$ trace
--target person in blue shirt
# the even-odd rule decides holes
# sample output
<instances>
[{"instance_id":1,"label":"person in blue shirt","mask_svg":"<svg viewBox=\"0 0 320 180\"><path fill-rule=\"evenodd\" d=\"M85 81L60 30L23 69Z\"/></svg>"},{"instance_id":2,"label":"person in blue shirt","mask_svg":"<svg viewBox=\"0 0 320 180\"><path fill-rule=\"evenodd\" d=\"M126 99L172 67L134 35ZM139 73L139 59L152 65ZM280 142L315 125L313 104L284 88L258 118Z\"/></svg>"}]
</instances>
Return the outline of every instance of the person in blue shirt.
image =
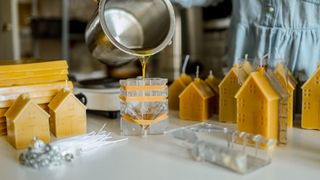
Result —
<instances>
[{"instance_id":1,"label":"person in blue shirt","mask_svg":"<svg viewBox=\"0 0 320 180\"><path fill-rule=\"evenodd\" d=\"M268 65L273 66L277 59L285 59L288 68L296 73L299 72L309 77L316 69L320 59L320 0L232 0L233 8L230 31L229 54L229 61L236 62L238 58L243 58L247 53L250 57L259 58L269 53L269 60ZM180 4L185 7L210 5L214 5L224 0L170 0Z\"/></svg>"}]
</instances>

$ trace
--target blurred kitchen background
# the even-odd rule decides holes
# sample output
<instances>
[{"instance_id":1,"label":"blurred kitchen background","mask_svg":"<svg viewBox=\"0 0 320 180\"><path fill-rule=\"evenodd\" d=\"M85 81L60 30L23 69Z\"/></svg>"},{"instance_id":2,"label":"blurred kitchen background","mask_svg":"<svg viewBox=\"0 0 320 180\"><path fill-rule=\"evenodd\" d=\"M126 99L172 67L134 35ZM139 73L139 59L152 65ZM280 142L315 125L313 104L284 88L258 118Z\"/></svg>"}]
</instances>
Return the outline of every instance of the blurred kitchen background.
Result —
<instances>
[{"instance_id":1,"label":"blurred kitchen background","mask_svg":"<svg viewBox=\"0 0 320 180\"><path fill-rule=\"evenodd\" d=\"M32 59L67 59L70 67L70 72L75 79L79 80L103 77L110 77L116 79L132 77L136 76L140 74L140 67L138 62L134 62L120 67L108 67L92 57L85 44L84 35L86 25L98 5L95 0L0 0L0 60L13 60L18 61ZM211 69L217 77L222 77L224 68L228 66L225 62L227 51L228 28L230 23L231 8L232 9L230 0L225 0L224 2L214 7L210 6L204 8L198 7L186 9L175 5L176 21L176 29L172 44L160 53L152 57L148 69L148 76L153 77L164 77L169 79L169 82L180 75L181 65L185 56L189 53L191 58L186 72L190 74L195 74L196 66L200 65L201 76L207 76Z\"/></svg>"}]
</instances>

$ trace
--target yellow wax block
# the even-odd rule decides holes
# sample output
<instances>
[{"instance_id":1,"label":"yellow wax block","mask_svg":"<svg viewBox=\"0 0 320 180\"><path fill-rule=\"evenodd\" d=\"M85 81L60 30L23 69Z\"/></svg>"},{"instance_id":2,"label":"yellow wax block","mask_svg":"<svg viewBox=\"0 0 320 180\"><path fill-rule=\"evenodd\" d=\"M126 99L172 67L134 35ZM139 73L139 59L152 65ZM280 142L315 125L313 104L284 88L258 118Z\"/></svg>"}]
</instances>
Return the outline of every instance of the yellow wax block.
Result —
<instances>
[{"instance_id":1,"label":"yellow wax block","mask_svg":"<svg viewBox=\"0 0 320 180\"><path fill-rule=\"evenodd\" d=\"M30 71L20 72L2 73L0 71L0 80L11 80L24 79L37 78L47 76L64 75L68 75L68 70L66 69L54 69L52 70L48 70Z\"/></svg>"},{"instance_id":2,"label":"yellow wax block","mask_svg":"<svg viewBox=\"0 0 320 180\"><path fill-rule=\"evenodd\" d=\"M36 91L38 92L32 91L30 92L26 91L26 92L31 99L33 99L39 104L49 103L50 101L62 88L58 88L60 89L56 89L44 91ZM0 117L4 114L5 110L5 108L10 107L13 102L18 98L21 93L3 94L0 93Z\"/></svg>"},{"instance_id":3,"label":"yellow wax block","mask_svg":"<svg viewBox=\"0 0 320 180\"><path fill-rule=\"evenodd\" d=\"M198 78L196 78L193 82L189 84L179 96L180 104L180 109L179 113L180 119L188 120L203 121L204 121L210 118L212 114L213 100L214 94L213 92L207 85L204 81Z\"/></svg>"},{"instance_id":4,"label":"yellow wax block","mask_svg":"<svg viewBox=\"0 0 320 180\"><path fill-rule=\"evenodd\" d=\"M47 70L60 69L67 69L68 67L67 62L64 60L60 60L58 61L51 61L36 63L17 64L5 65L0 65L0 73L3 74L15 72L20 72L39 71Z\"/></svg>"},{"instance_id":5,"label":"yellow wax block","mask_svg":"<svg viewBox=\"0 0 320 180\"><path fill-rule=\"evenodd\" d=\"M19 94L35 92L46 91L55 90L59 89L58 90L62 89L66 87L66 82L64 81L60 81L58 82L46 83L40 84L28 85L22 86L6 87L0 88L0 95L11 94ZM71 81L68 81L67 86L71 89L73 89L73 85Z\"/></svg>"},{"instance_id":6,"label":"yellow wax block","mask_svg":"<svg viewBox=\"0 0 320 180\"><path fill-rule=\"evenodd\" d=\"M4 121L5 122L6 121L5 116L5 114L9 108L0 108L0 123ZM48 112L49 111L48 104L38 104L41 108Z\"/></svg>"},{"instance_id":7,"label":"yellow wax block","mask_svg":"<svg viewBox=\"0 0 320 180\"><path fill-rule=\"evenodd\" d=\"M219 80L215 77L213 75L209 75L205 81L206 83L211 89L214 93L215 95L213 99L213 112L214 114L218 114L219 112L219 86L220 80Z\"/></svg>"},{"instance_id":8,"label":"yellow wax block","mask_svg":"<svg viewBox=\"0 0 320 180\"><path fill-rule=\"evenodd\" d=\"M41 108L29 98L27 96L21 95L9 109L5 114L7 121L7 125L8 139L9 143L17 149L22 149L28 147L32 141L33 138L36 137L42 140L46 143L50 143L49 119L49 114Z\"/></svg>"},{"instance_id":9,"label":"yellow wax block","mask_svg":"<svg viewBox=\"0 0 320 180\"><path fill-rule=\"evenodd\" d=\"M236 123L237 116L237 112L236 99L234 98L236 94L240 88L243 82L239 82L240 80L241 79L241 81L246 80L248 76L248 72L243 69L245 68L239 68L239 65L235 64L224 78L219 85L219 121L224 122L232 123ZM238 77L241 75L241 78Z\"/></svg>"},{"instance_id":10,"label":"yellow wax block","mask_svg":"<svg viewBox=\"0 0 320 180\"><path fill-rule=\"evenodd\" d=\"M59 91L58 93L48 105L50 113L50 129L53 134L58 138L72 136L86 133L86 108L70 91L64 90Z\"/></svg>"},{"instance_id":11,"label":"yellow wax block","mask_svg":"<svg viewBox=\"0 0 320 180\"><path fill-rule=\"evenodd\" d=\"M3 129L5 130L0 130L0 136L7 136L7 129Z\"/></svg>"},{"instance_id":12,"label":"yellow wax block","mask_svg":"<svg viewBox=\"0 0 320 180\"><path fill-rule=\"evenodd\" d=\"M36 104L43 104L48 103L55 97L53 96L47 96L49 97L44 97L32 98L33 102ZM8 100L10 101L0 102L0 108L3 108L12 106L14 104L15 100Z\"/></svg>"},{"instance_id":13,"label":"yellow wax block","mask_svg":"<svg viewBox=\"0 0 320 180\"><path fill-rule=\"evenodd\" d=\"M278 139L278 113L279 101L280 97L266 78L263 70L259 70L259 71L251 73L241 88L240 88L235 97L237 101L237 130L255 134L259 134L265 137L273 139Z\"/></svg>"},{"instance_id":14,"label":"yellow wax block","mask_svg":"<svg viewBox=\"0 0 320 180\"><path fill-rule=\"evenodd\" d=\"M6 124L6 122L2 123L0 123L0 129L5 130L7 129Z\"/></svg>"},{"instance_id":15,"label":"yellow wax block","mask_svg":"<svg viewBox=\"0 0 320 180\"><path fill-rule=\"evenodd\" d=\"M302 128L307 129L315 129L320 130L320 116L319 112L320 106L320 100L319 102L320 96L320 67L319 65L317 69L313 74L305 83L302 87L302 111L301 124Z\"/></svg>"},{"instance_id":16,"label":"yellow wax block","mask_svg":"<svg viewBox=\"0 0 320 180\"><path fill-rule=\"evenodd\" d=\"M54 75L39 77L30 78L26 79L22 79L8 80L0 80L0 87L18 86L25 85L47 83L53 82L62 81L68 80L68 76L67 74L63 74L61 75Z\"/></svg>"},{"instance_id":17,"label":"yellow wax block","mask_svg":"<svg viewBox=\"0 0 320 180\"><path fill-rule=\"evenodd\" d=\"M0 128L6 128L6 118L5 117L1 117L0 120Z\"/></svg>"},{"instance_id":18,"label":"yellow wax block","mask_svg":"<svg viewBox=\"0 0 320 180\"><path fill-rule=\"evenodd\" d=\"M0 131L0 136L7 136L7 131L6 130L4 131Z\"/></svg>"},{"instance_id":19,"label":"yellow wax block","mask_svg":"<svg viewBox=\"0 0 320 180\"><path fill-rule=\"evenodd\" d=\"M4 117L4 115L8 109L9 108L0 108L0 119Z\"/></svg>"},{"instance_id":20,"label":"yellow wax block","mask_svg":"<svg viewBox=\"0 0 320 180\"><path fill-rule=\"evenodd\" d=\"M288 119L287 124L288 128L292 128L293 123L294 111L294 97L295 97L294 93L297 82L290 71L281 64L277 64L274 72L280 83L282 87L286 89L289 95L287 102L287 107L288 105L287 111L287 115Z\"/></svg>"},{"instance_id":21,"label":"yellow wax block","mask_svg":"<svg viewBox=\"0 0 320 180\"><path fill-rule=\"evenodd\" d=\"M175 110L179 110L179 96L186 87L192 82L192 78L189 76L185 74L183 74L171 84L168 90L168 101L169 109Z\"/></svg>"},{"instance_id":22,"label":"yellow wax block","mask_svg":"<svg viewBox=\"0 0 320 180\"><path fill-rule=\"evenodd\" d=\"M32 92L28 93L28 95L31 99L36 98L47 97L51 96L55 96L58 92L61 89L54 89L56 90L40 91L36 92ZM21 95L21 93L19 94L0 94L1 98L0 99L0 103L3 102L5 102L11 100L16 100L19 96L20 95Z\"/></svg>"}]
</instances>

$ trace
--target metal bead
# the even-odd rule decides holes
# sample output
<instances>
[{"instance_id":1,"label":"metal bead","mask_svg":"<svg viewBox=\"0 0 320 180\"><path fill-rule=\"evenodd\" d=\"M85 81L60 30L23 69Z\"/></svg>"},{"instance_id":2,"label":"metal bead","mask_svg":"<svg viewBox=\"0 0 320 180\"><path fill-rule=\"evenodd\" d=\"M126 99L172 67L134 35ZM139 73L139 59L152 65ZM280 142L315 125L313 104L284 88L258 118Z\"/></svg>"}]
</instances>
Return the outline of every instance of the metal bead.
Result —
<instances>
[{"instance_id":1,"label":"metal bead","mask_svg":"<svg viewBox=\"0 0 320 180\"><path fill-rule=\"evenodd\" d=\"M64 157L66 161L70 161L69 162L73 160L74 158L75 157L71 154L66 154Z\"/></svg>"},{"instance_id":2,"label":"metal bead","mask_svg":"<svg viewBox=\"0 0 320 180\"><path fill-rule=\"evenodd\" d=\"M53 148L49 145L46 145L45 150L47 151L51 151L52 149Z\"/></svg>"},{"instance_id":3,"label":"metal bead","mask_svg":"<svg viewBox=\"0 0 320 180\"><path fill-rule=\"evenodd\" d=\"M37 154L34 153L30 156L35 159L36 158L38 157Z\"/></svg>"},{"instance_id":4,"label":"metal bead","mask_svg":"<svg viewBox=\"0 0 320 180\"><path fill-rule=\"evenodd\" d=\"M32 167L38 169L39 168L38 164L32 164Z\"/></svg>"},{"instance_id":5,"label":"metal bead","mask_svg":"<svg viewBox=\"0 0 320 180\"><path fill-rule=\"evenodd\" d=\"M39 139L35 139L34 138L32 146L31 144L27 150L27 151L23 152L19 157L20 164L30 167L38 169L38 168L47 167L54 165L56 166L60 165L65 162L69 162L73 160L74 159L74 155L69 153L70 154L67 154L63 155L58 148L45 143Z\"/></svg>"},{"instance_id":6,"label":"metal bead","mask_svg":"<svg viewBox=\"0 0 320 180\"><path fill-rule=\"evenodd\" d=\"M271 5L268 9L268 10L270 13L274 12L274 9Z\"/></svg>"}]
</instances>

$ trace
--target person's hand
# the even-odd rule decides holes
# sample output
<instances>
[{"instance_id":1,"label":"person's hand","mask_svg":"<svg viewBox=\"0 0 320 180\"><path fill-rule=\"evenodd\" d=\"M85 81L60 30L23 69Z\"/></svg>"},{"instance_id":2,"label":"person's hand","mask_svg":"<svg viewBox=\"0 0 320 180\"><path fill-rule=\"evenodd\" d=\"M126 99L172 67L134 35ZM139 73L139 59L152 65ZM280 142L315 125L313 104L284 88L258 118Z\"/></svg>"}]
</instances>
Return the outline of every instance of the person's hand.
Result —
<instances>
[{"instance_id":1,"label":"person's hand","mask_svg":"<svg viewBox=\"0 0 320 180\"><path fill-rule=\"evenodd\" d=\"M184 7L189 8L189 7L198 6L202 6L215 5L224 0L171 0L171 2L180 4L181 5Z\"/></svg>"}]
</instances>

